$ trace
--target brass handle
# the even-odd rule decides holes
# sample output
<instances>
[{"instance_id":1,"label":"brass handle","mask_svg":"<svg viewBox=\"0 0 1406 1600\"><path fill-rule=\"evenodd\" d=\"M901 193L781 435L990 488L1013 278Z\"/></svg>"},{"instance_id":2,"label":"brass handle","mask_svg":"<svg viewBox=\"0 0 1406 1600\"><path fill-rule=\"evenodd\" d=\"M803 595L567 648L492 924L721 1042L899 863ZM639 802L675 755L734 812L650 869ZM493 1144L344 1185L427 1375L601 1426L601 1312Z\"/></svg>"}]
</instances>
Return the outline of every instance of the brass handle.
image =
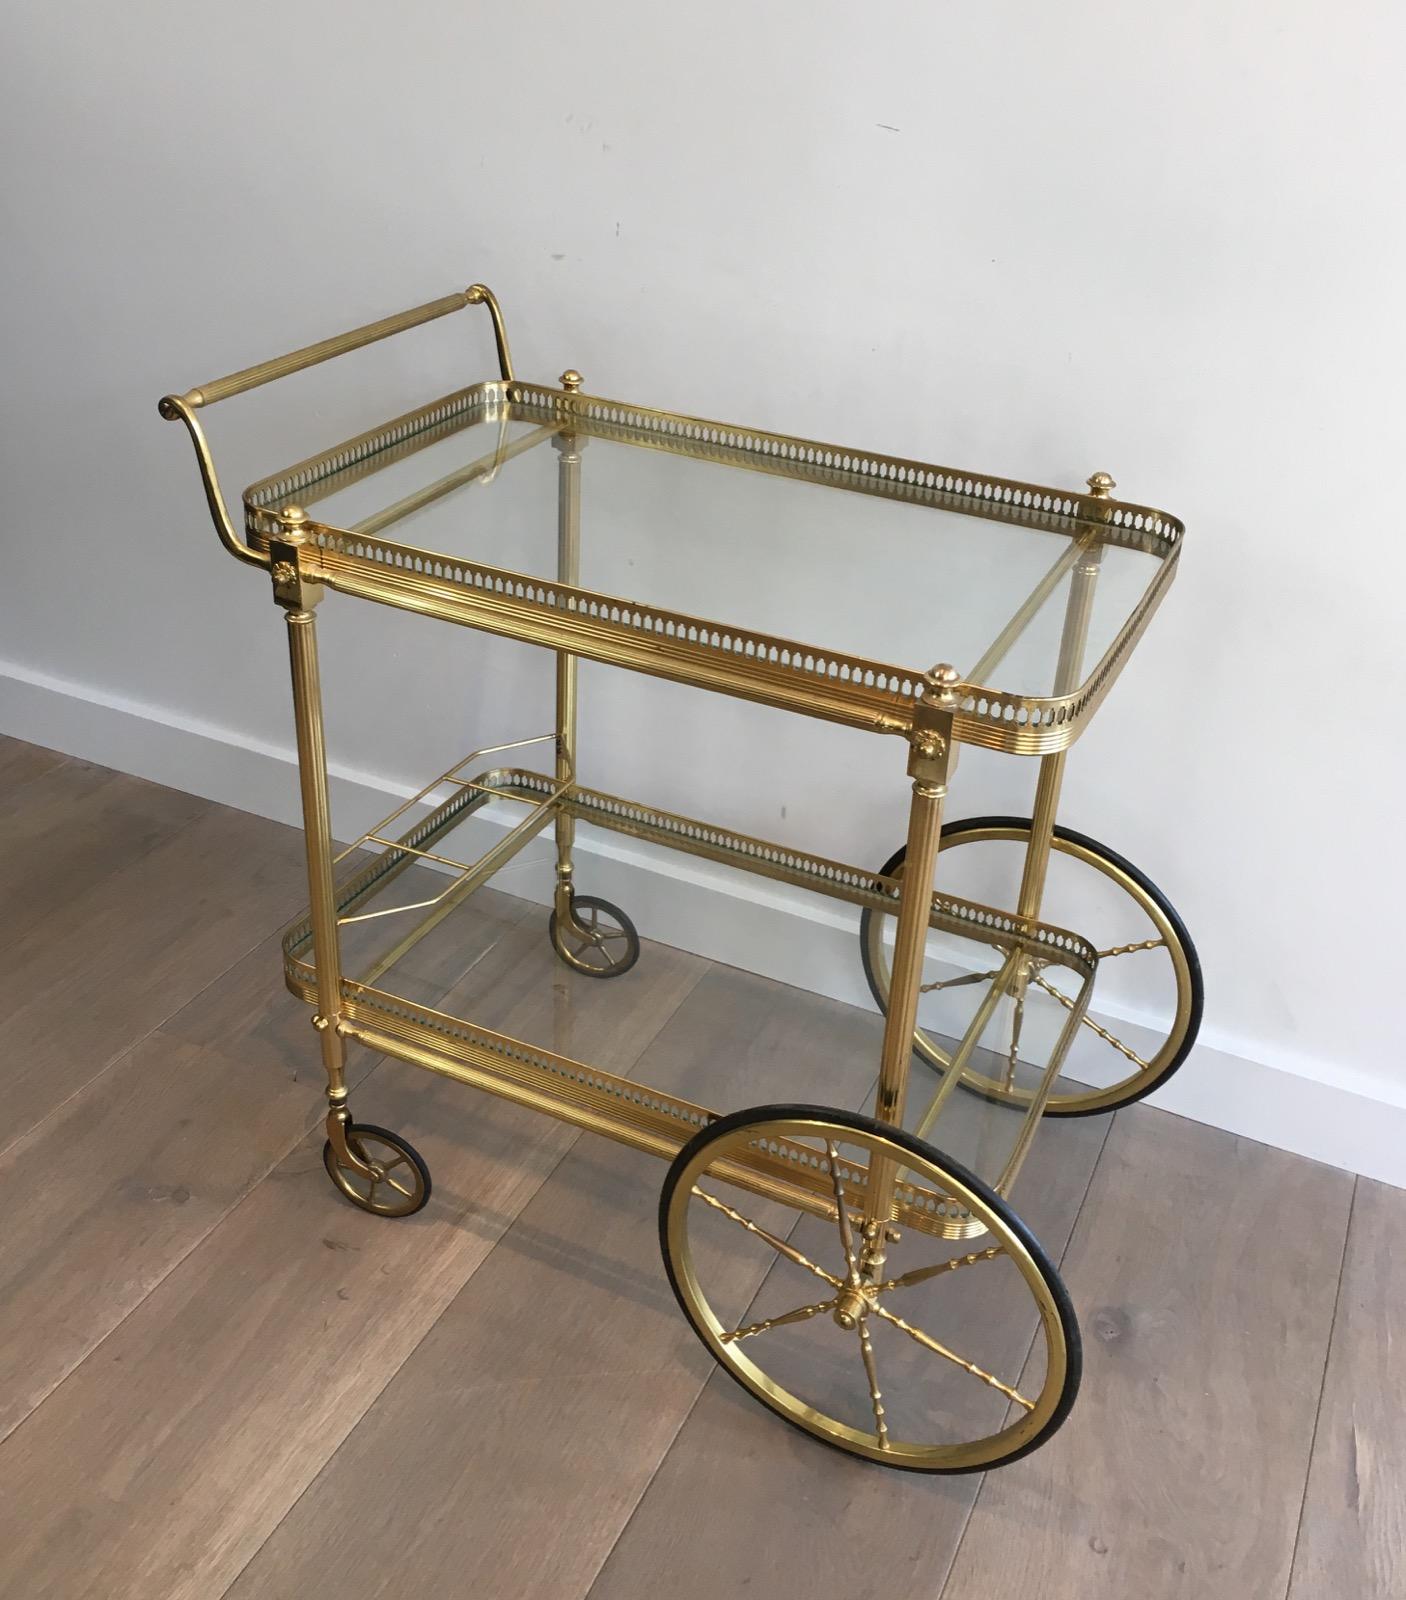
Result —
<instances>
[{"instance_id":1,"label":"brass handle","mask_svg":"<svg viewBox=\"0 0 1406 1600\"><path fill-rule=\"evenodd\" d=\"M267 566L268 557L244 544L235 530L222 496L210 450L194 411L472 305L485 304L491 316L501 374L505 383L514 379L511 357L501 311L491 289L476 283L465 290L316 343L196 387L181 395L166 395L159 403L159 412L165 419L183 421L194 445L210 512L219 538L229 552L249 564Z\"/></svg>"},{"instance_id":2,"label":"brass handle","mask_svg":"<svg viewBox=\"0 0 1406 1600\"><path fill-rule=\"evenodd\" d=\"M503 379L512 379L511 361L496 299L484 285L477 284L472 287L353 330L332 337L196 387L180 397L192 409L212 405L233 396L478 303L487 303L492 316Z\"/></svg>"}]
</instances>

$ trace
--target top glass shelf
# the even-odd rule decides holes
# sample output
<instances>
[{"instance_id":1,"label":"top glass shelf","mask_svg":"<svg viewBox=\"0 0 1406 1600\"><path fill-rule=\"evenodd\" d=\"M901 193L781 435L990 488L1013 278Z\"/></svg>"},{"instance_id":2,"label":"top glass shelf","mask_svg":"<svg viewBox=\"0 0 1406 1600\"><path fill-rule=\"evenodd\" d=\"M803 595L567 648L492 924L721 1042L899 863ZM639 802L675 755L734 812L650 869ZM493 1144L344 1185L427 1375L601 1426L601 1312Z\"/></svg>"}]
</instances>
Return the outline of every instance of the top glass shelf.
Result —
<instances>
[{"instance_id":1,"label":"top glass shelf","mask_svg":"<svg viewBox=\"0 0 1406 1600\"><path fill-rule=\"evenodd\" d=\"M1086 493L1049 490L516 382L494 382L460 392L253 486L244 497L251 540L265 545L282 507L302 504L329 563L328 582L355 590L355 563L417 571L413 552L452 557L452 566L417 570L477 591L479 607L513 601L582 619L588 592L601 623L650 633L654 654L722 652L735 668L790 669L860 693L877 686L895 702L895 732L933 663L950 662L961 675L959 736L1000 748L1050 749L1067 745L1112 680L1173 572L1182 526L1163 513ZM558 525L563 456L579 455L579 555L559 549ZM871 714L840 718L888 726L888 709L877 703ZM517 575L552 587L500 585L494 574ZM590 644L544 637L528 635L591 655Z\"/></svg>"}]
</instances>

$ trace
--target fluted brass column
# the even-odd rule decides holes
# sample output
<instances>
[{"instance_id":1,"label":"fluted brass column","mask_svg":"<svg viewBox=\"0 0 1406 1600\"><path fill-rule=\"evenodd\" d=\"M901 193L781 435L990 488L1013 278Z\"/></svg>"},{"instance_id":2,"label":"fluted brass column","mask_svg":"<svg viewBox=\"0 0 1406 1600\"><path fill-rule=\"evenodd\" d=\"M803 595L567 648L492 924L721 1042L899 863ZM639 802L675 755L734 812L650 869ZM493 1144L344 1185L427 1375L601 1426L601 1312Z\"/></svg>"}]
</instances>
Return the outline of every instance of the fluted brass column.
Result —
<instances>
[{"instance_id":1,"label":"fluted brass column","mask_svg":"<svg viewBox=\"0 0 1406 1600\"><path fill-rule=\"evenodd\" d=\"M882 1122L902 1127L931 911L932 888L952 760L951 724L957 698L954 689L959 675L953 667L942 664L926 675L923 698L910 742L909 773L913 780L908 830L874 1115ZM896 1169L890 1160L879 1160L870 1174L866 1197L863 1258L866 1277L876 1276L884 1261L883 1227L891 1217Z\"/></svg>"},{"instance_id":2,"label":"fluted brass column","mask_svg":"<svg viewBox=\"0 0 1406 1600\"><path fill-rule=\"evenodd\" d=\"M581 453L585 443L573 432L559 434L552 442L559 454L558 489L558 580L576 587L580 576ZM568 783L574 775L577 727L577 657L559 649L556 658L556 775L558 783ZM562 809L555 818L556 866L555 909L559 924L564 927L570 922L574 867L573 862L575 818ZM568 369L561 377L562 388L570 394L578 391L583 380L578 372Z\"/></svg>"},{"instance_id":3,"label":"fluted brass column","mask_svg":"<svg viewBox=\"0 0 1406 1600\"><path fill-rule=\"evenodd\" d=\"M1067 752L1062 750L1041 758L1030 831L1017 908L1022 917L1039 918ZM1100 574L1103 546L1095 542L1082 548L1072 573L1052 692L1055 697L1070 694L1080 683L1097 579ZM1116 482L1106 473L1099 472L1087 481L1093 499L1108 499Z\"/></svg>"},{"instance_id":4,"label":"fluted brass column","mask_svg":"<svg viewBox=\"0 0 1406 1600\"><path fill-rule=\"evenodd\" d=\"M321 597L321 586L310 573L305 512L292 505L279 514L280 536L270 541L275 600L284 608L288 632L292 688L318 1005L312 1021L319 1035L328 1084L327 1134L341 1163L363 1173L370 1171L363 1159L347 1146L346 1131L350 1121L345 1080L345 1039L341 1029L341 974L339 930L333 871L333 844L326 764L321 691L314 609Z\"/></svg>"}]
</instances>

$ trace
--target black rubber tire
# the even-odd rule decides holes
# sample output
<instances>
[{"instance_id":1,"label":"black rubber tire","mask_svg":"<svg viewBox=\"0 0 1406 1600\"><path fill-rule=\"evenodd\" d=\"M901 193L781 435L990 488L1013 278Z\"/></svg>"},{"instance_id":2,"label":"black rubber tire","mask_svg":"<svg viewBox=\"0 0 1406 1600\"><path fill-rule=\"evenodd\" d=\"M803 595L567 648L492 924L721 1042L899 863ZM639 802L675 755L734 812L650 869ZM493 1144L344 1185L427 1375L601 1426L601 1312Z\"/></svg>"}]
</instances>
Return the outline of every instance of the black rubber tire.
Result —
<instances>
[{"instance_id":1,"label":"black rubber tire","mask_svg":"<svg viewBox=\"0 0 1406 1600\"><path fill-rule=\"evenodd\" d=\"M661 1191L658 1221L661 1252L669 1283L681 1310L701 1342L709 1348L677 1279L668 1243L669 1213L677 1183L694 1156L710 1142L751 1123L814 1117L869 1135L882 1135L914 1155L942 1167L994 1209L1027 1250L1046 1283L1056 1307L1067 1352L1065 1386L1056 1407L1041 1433L1000 1458L972 1468L926 1467L900 1462L874 1463L895 1470L932 1475L963 1475L1010 1464L1044 1444L1066 1420L1077 1396L1082 1376L1082 1340L1071 1298L1057 1268L1030 1229L1007 1202L967 1168L912 1134L859 1113L805 1104L779 1104L748 1108L716 1119L691 1137L670 1163ZM856 1455L841 1444L812 1433L747 1387L732 1369L724 1367L729 1377L748 1394L807 1438L855 1459Z\"/></svg>"},{"instance_id":2,"label":"black rubber tire","mask_svg":"<svg viewBox=\"0 0 1406 1600\"><path fill-rule=\"evenodd\" d=\"M323 1156L324 1166L336 1189L349 1203L370 1214L384 1216L389 1220L396 1220L416 1214L427 1204L432 1192L432 1181L427 1165L416 1149L401 1136L376 1125L353 1123L347 1129L348 1140L352 1140L363 1134L378 1138L402 1151L417 1171L422 1181L422 1192L416 1205L402 1212L382 1213L360 1204L343 1189L336 1176L339 1166L330 1140L324 1142Z\"/></svg>"},{"instance_id":3,"label":"black rubber tire","mask_svg":"<svg viewBox=\"0 0 1406 1600\"><path fill-rule=\"evenodd\" d=\"M1063 1108L1053 1104L1046 1108L1045 1116L1077 1117L1107 1114L1143 1099L1167 1082L1185 1061L1198 1036L1204 1005L1204 987L1198 953L1181 918L1163 891L1140 869L1118 853L1089 836L1058 824L1053 829L1054 837L1097 855L1138 883L1164 914L1183 950L1188 967L1190 1000L1187 1028L1181 1044L1156 1078L1112 1104L1088 1108ZM944 843L965 833L995 828L1031 829L1030 817L988 816L956 820L943 826L941 836ZM886 1003L870 960L868 931L874 912L868 907L861 914L860 933L861 962L870 992L881 1012L886 1014ZM900 846L878 870L882 876L891 876L906 858L906 846ZM958 1087L985 1100L999 1099L965 1083ZM916 1050L917 1059L929 1065Z\"/></svg>"}]
</instances>

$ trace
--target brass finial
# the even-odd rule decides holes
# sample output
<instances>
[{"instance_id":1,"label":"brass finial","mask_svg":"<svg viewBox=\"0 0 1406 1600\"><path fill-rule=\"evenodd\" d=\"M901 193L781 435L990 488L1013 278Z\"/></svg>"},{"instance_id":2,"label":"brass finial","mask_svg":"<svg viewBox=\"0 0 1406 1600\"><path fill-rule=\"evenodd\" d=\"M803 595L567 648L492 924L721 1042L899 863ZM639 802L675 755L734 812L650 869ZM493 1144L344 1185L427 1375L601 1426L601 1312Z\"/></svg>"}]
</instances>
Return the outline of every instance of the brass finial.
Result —
<instances>
[{"instance_id":1,"label":"brass finial","mask_svg":"<svg viewBox=\"0 0 1406 1600\"><path fill-rule=\"evenodd\" d=\"M288 505L276 513L279 526L278 538L285 546L300 547L308 541L309 537L306 526L309 520L306 512L299 505Z\"/></svg>"},{"instance_id":2,"label":"brass finial","mask_svg":"<svg viewBox=\"0 0 1406 1600\"><path fill-rule=\"evenodd\" d=\"M960 681L960 674L954 666L944 663L940 663L931 668L924 676L924 689L926 698L939 698L950 693L951 689Z\"/></svg>"},{"instance_id":3,"label":"brass finial","mask_svg":"<svg viewBox=\"0 0 1406 1600\"><path fill-rule=\"evenodd\" d=\"M1093 497L1104 499L1109 498L1113 489L1117 486L1115 481L1109 473L1102 471L1097 471L1087 479L1087 484Z\"/></svg>"},{"instance_id":4,"label":"brass finial","mask_svg":"<svg viewBox=\"0 0 1406 1600\"><path fill-rule=\"evenodd\" d=\"M570 393L575 393L580 391L583 380L582 375L574 369L568 369L561 374L560 382L564 390Z\"/></svg>"}]
</instances>

